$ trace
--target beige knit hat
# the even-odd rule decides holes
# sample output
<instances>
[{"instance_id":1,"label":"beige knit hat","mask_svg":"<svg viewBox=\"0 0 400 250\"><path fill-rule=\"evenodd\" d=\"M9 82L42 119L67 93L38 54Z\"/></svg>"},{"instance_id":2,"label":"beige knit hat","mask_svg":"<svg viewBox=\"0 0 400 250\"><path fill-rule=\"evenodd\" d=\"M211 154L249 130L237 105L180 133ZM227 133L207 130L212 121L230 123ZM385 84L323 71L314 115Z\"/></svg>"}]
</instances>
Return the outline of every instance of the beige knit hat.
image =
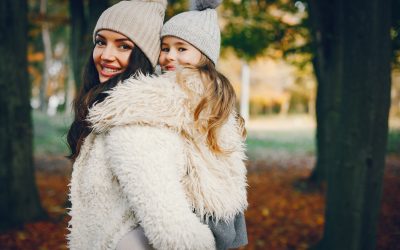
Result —
<instances>
[{"instance_id":1,"label":"beige knit hat","mask_svg":"<svg viewBox=\"0 0 400 250\"><path fill-rule=\"evenodd\" d=\"M221 40L217 14L215 8L220 4L221 0L195 0L195 10L181 13L173 17L164 24L161 33L161 37L170 36L174 36L184 40L191 44L204 54L216 65L220 51L220 44Z\"/></svg>"},{"instance_id":2,"label":"beige knit hat","mask_svg":"<svg viewBox=\"0 0 400 250\"><path fill-rule=\"evenodd\" d=\"M104 29L115 31L124 35L133 41L144 53L148 58L154 67L156 66L160 51L160 33L164 18L167 0L133 0L129 1L122 1L112 6L104 11L98 20L93 33L93 41L95 41L95 37L98 31Z\"/></svg>"}]
</instances>

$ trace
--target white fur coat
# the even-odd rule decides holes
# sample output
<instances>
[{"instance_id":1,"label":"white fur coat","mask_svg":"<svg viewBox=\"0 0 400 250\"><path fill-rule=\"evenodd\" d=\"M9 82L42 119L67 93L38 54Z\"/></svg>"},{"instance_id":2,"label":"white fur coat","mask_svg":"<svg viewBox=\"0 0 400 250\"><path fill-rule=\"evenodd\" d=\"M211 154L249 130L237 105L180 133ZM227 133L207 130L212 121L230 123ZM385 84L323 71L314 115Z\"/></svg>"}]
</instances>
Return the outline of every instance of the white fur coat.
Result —
<instances>
[{"instance_id":1,"label":"white fur coat","mask_svg":"<svg viewBox=\"0 0 400 250\"><path fill-rule=\"evenodd\" d=\"M200 250L215 249L215 243L211 230L201 221L210 217L216 220L230 220L247 207L246 188L246 175L244 145L233 113L220 131L218 144L230 154L216 155L209 150L204 136L194 128L193 111L203 91L202 84L195 73L185 74L184 80L181 85L176 84L174 74L168 74L158 77L141 76L136 79L131 78L114 88L103 102L96 105L89 112L89 120L93 126L93 131L85 140L79 156L74 164L70 188L71 205L68 241L70 249L114 249L123 235L134 228L140 223L149 241L155 249L196 249Z\"/></svg>"}]
</instances>

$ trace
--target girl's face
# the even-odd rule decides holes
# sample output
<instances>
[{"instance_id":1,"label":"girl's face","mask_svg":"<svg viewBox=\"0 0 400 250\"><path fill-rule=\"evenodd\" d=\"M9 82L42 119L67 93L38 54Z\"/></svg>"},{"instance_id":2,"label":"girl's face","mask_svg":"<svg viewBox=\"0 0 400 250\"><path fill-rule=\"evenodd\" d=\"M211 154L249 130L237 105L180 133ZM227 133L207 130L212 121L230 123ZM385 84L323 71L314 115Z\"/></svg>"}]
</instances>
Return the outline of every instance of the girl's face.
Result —
<instances>
[{"instance_id":1,"label":"girl's face","mask_svg":"<svg viewBox=\"0 0 400 250\"><path fill-rule=\"evenodd\" d=\"M100 30L97 34L95 40L95 47L93 51L93 58L99 77L100 83L103 83L108 80L114 76L123 72L127 67L129 62L129 58L132 51L134 47L134 43L129 39L125 36L119 33L113 31L107 30Z\"/></svg>"},{"instance_id":2,"label":"girl's face","mask_svg":"<svg viewBox=\"0 0 400 250\"><path fill-rule=\"evenodd\" d=\"M167 36L162 39L161 50L159 59L159 63L162 69L167 71L171 71L175 70L177 65L187 65L196 66L200 61L201 56L201 52L193 46L187 42L183 40L176 37L171 36Z\"/></svg>"}]
</instances>

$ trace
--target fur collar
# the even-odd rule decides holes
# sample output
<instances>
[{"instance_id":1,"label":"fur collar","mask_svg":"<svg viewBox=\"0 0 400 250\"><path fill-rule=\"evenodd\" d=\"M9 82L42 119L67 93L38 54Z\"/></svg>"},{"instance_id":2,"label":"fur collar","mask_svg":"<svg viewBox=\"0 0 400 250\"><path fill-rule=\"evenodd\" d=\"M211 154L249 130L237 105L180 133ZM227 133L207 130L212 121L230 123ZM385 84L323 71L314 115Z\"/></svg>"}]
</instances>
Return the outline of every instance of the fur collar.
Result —
<instances>
[{"instance_id":1,"label":"fur collar","mask_svg":"<svg viewBox=\"0 0 400 250\"><path fill-rule=\"evenodd\" d=\"M204 91L202 82L197 72L186 69L177 73L171 72L158 77L140 75L135 78L128 79L110 91L108 97L102 102L90 109L88 120L92 125L94 133L103 133L115 126L119 126L136 124L167 127L185 136L185 149L187 157L186 174L182 182L185 187L187 197L194 211L202 218L207 220L210 216L217 221L221 219L226 220L233 219L236 214L243 211L247 206L246 181L246 169L243 162L246 158L244 151L244 145L233 113L221 129L218 141L221 147L230 152L223 155L216 155L209 150L204 136L194 128L193 113Z\"/></svg>"},{"instance_id":2,"label":"fur collar","mask_svg":"<svg viewBox=\"0 0 400 250\"><path fill-rule=\"evenodd\" d=\"M108 92L109 96L102 102L93 106L89 111L88 120L92 126L93 131L97 133L103 133L115 126L142 124L162 126L166 126L178 131L182 130L186 120L189 118L185 108L187 102L185 94L173 80L173 76L171 74L159 76L150 76L140 75L135 78L130 78L119 84L114 88Z\"/></svg>"}]
</instances>

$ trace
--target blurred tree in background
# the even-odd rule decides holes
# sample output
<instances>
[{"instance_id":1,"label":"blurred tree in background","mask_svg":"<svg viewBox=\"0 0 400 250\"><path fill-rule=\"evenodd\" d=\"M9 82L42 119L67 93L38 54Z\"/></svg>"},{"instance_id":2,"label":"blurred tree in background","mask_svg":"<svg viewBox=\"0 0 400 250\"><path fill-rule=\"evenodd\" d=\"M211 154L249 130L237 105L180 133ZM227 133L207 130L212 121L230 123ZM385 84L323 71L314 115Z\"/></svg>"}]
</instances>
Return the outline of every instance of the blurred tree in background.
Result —
<instances>
[{"instance_id":1,"label":"blurred tree in background","mask_svg":"<svg viewBox=\"0 0 400 250\"><path fill-rule=\"evenodd\" d=\"M109 5L108 0L90 0L86 1L82 0L69 0L70 23L71 27L70 48L70 56L73 69L73 76L75 81L76 89L79 89L82 77L83 69L92 51L93 45L93 36L92 36L97 20L101 14Z\"/></svg>"},{"instance_id":2,"label":"blurred tree in background","mask_svg":"<svg viewBox=\"0 0 400 250\"><path fill-rule=\"evenodd\" d=\"M317 184L326 180L327 162L333 159L329 149L334 143L335 136L334 129L337 118L338 101L340 96L336 88L338 85L328 83L335 81L326 70L331 68L331 57L330 40L334 39L331 33L333 19L331 6L327 4L325 9L319 12L320 16L316 17L316 13L313 13L313 8L309 8L308 1L269 0L265 1L245 0L239 1L229 0L223 2L223 25L222 40L224 47L233 49L238 56L243 59L243 66L242 71L248 75L242 76L241 103L242 115L248 116L248 88L249 82L248 63L260 56L267 56L275 58L283 57L301 69L306 67L311 61L318 84L315 107L317 124L316 143L318 152L316 165L309 181ZM399 36L399 26L400 18L396 7L400 1L393 0L392 24L393 60L398 66L400 41ZM314 31L321 28L326 31L321 39L321 43L317 46L314 42L321 34ZM313 107L308 109L312 111Z\"/></svg>"},{"instance_id":3,"label":"blurred tree in background","mask_svg":"<svg viewBox=\"0 0 400 250\"><path fill-rule=\"evenodd\" d=\"M341 0L326 2L309 0L309 5L315 52L314 59L314 67L318 81L317 108L317 143L321 143L318 147L318 164L323 164L327 183L327 203L324 236L319 249L376 249L376 228L380 203L388 128L388 117L390 104L391 64L392 53L390 31L391 31L390 0L382 1L357 1L349 2Z\"/></svg>"},{"instance_id":4,"label":"blurred tree in background","mask_svg":"<svg viewBox=\"0 0 400 250\"><path fill-rule=\"evenodd\" d=\"M388 113L390 100L390 61L388 55L392 54L395 63L398 59L398 14L390 15L389 0L381 5L376 2L347 4L341 1L322 2L318 1L255 1L249 0L235 1L224 1L224 18L223 44L233 49L240 58L244 59L245 64L261 55L277 51L288 57L293 53L303 53L311 55L318 86L316 107L317 131L317 164L309 181L320 183L328 178L328 203L326 233L325 238L326 246L335 246L329 249L350 249L348 243L356 247L351 249L364 249L368 246L374 248L376 218L379 207L387 132ZM391 51L389 32L392 26L392 39L395 48ZM349 228L338 233L339 226L344 226L347 219ZM304 7L308 15L301 15L298 11ZM351 217L361 210L361 217ZM366 238L370 239L366 245L360 245ZM246 93L247 83L240 90ZM342 241L345 235L349 237L347 241ZM398 5L399 1L394 0L394 6ZM344 188L335 190L338 185ZM345 167L350 164L351 169ZM348 183L344 187L341 183ZM368 140L363 143L359 140ZM358 191L349 192L354 189Z\"/></svg>"},{"instance_id":5,"label":"blurred tree in background","mask_svg":"<svg viewBox=\"0 0 400 250\"><path fill-rule=\"evenodd\" d=\"M222 18L223 16L222 44L224 48L231 48L242 61L242 69L241 102L240 108L242 116L247 120L249 119L249 94L250 74L249 63L259 57L265 55L275 58L288 54L292 51L299 51L299 47L303 47L305 39L304 36L308 36L306 30L301 24L305 15L304 11L304 7L301 2L295 2L284 0L271 0L267 1L245 0L239 1L231 0L227 0L223 2ZM281 111L287 113L287 109L281 108Z\"/></svg>"},{"instance_id":6,"label":"blurred tree in background","mask_svg":"<svg viewBox=\"0 0 400 250\"><path fill-rule=\"evenodd\" d=\"M165 17L165 21L169 20L171 17L182 12L186 11L190 9L190 5L192 0L168 0L168 3L166 12Z\"/></svg>"},{"instance_id":7,"label":"blurred tree in background","mask_svg":"<svg viewBox=\"0 0 400 250\"><path fill-rule=\"evenodd\" d=\"M60 102L65 102L66 94L68 93L65 82L68 77L68 48L69 28L68 24L69 20L67 9L67 0L60 1L50 0L28 0L28 7L29 29L28 58L28 70L31 77L33 97L31 101L32 107L39 108L42 112L46 112L50 114L55 114L57 110L54 110ZM54 103L57 99L58 103Z\"/></svg>"},{"instance_id":8,"label":"blurred tree in background","mask_svg":"<svg viewBox=\"0 0 400 250\"><path fill-rule=\"evenodd\" d=\"M224 18L223 27L223 36L222 43L224 47L228 47L233 49L239 57L247 61L253 60L260 56L267 54L272 57L278 57L285 53L291 52L296 49L298 50L304 43L304 38L308 35L301 22L305 17L305 6L300 2L295 2L284 0L272 0L266 1L244 0L241 1L227 0L223 2L222 18Z\"/></svg>"},{"instance_id":9,"label":"blurred tree in background","mask_svg":"<svg viewBox=\"0 0 400 250\"><path fill-rule=\"evenodd\" d=\"M335 156L333 150L329 150L334 144L333 140L337 138L334 129L338 121L338 111L340 96L339 84L333 76L336 75L333 65L337 52L332 49L339 38L334 33L337 28L335 25L335 10L333 8L333 2L326 3L309 1L309 25L311 30L314 43L313 49L314 53L313 60L314 71L318 83L317 87L316 110L316 119L317 123L316 134L316 139L317 159L315 168L310 177L310 181L318 184L326 180L329 163L335 161Z\"/></svg>"},{"instance_id":10,"label":"blurred tree in background","mask_svg":"<svg viewBox=\"0 0 400 250\"><path fill-rule=\"evenodd\" d=\"M391 35L392 41L393 57L393 62L395 67L398 68L400 67L400 10L400 0L392 0L391 21L392 26Z\"/></svg>"},{"instance_id":11,"label":"blurred tree in background","mask_svg":"<svg viewBox=\"0 0 400 250\"><path fill-rule=\"evenodd\" d=\"M0 4L0 39L2 42L0 46L0 52L4 61L0 66L0 146L0 228L1 230L27 222L41 217L44 213L40 203L38 193L35 185L32 152L32 128L30 98L30 87L27 70L27 36L28 32L27 13L27 3L23 0L3 0Z\"/></svg>"},{"instance_id":12,"label":"blurred tree in background","mask_svg":"<svg viewBox=\"0 0 400 250\"><path fill-rule=\"evenodd\" d=\"M333 64L338 54L333 48L340 38L334 34L340 26L345 24L335 24L336 13L332 6L334 2L326 3L315 3L309 0L309 18L307 22L312 33L312 38L313 44L312 48L314 72L318 81L316 107L316 119L317 123L316 132L316 145L317 151L316 155L317 161L313 172L310 177L310 182L318 184L327 180L327 172L331 162L335 160L335 153L331 149L337 138L336 129L339 125L339 119L338 115L341 101L341 91L340 86L335 78L339 72L335 72ZM400 65L400 13L399 15L400 4L400 0L391 0L392 8L390 17L391 25L391 34L392 46L391 50L392 58L392 66L395 71ZM395 97L399 89L393 89ZM391 106L394 110L399 104Z\"/></svg>"},{"instance_id":13,"label":"blurred tree in background","mask_svg":"<svg viewBox=\"0 0 400 250\"><path fill-rule=\"evenodd\" d=\"M107 0L64 0L60 1L52 0L29 0L29 22L30 26L29 33L29 71L32 78L33 88L32 90L34 97L32 101L32 106L51 115L57 113L57 107L61 106L67 108L73 97L73 91L79 87L82 71L93 46L92 37L92 32L98 18L104 9L109 6Z\"/></svg>"}]
</instances>

